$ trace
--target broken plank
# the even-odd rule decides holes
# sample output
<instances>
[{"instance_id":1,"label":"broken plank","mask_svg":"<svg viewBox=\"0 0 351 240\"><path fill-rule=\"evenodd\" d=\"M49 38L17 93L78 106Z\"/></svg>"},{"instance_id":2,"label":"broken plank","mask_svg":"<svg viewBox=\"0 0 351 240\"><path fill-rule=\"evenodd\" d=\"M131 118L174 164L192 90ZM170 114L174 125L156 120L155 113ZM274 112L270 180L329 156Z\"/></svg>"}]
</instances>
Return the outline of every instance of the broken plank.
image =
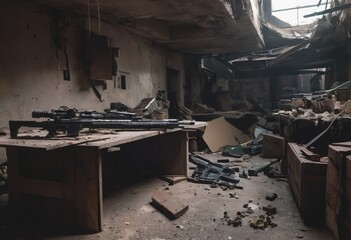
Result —
<instances>
[{"instance_id":1,"label":"broken plank","mask_svg":"<svg viewBox=\"0 0 351 240\"><path fill-rule=\"evenodd\" d=\"M167 182L171 185L173 185L182 181L187 180L187 177L183 175L162 175L164 176L159 176L159 178Z\"/></svg>"},{"instance_id":2,"label":"broken plank","mask_svg":"<svg viewBox=\"0 0 351 240\"><path fill-rule=\"evenodd\" d=\"M318 154L314 153L306 148L305 147L301 147L301 149L300 149L302 154L309 160L314 161L320 161L321 156Z\"/></svg>"},{"instance_id":3,"label":"broken plank","mask_svg":"<svg viewBox=\"0 0 351 240\"><path fill-rule=\"evenodd\" d=\"M159 190L155 190L152 194L152 201L157 209L158 209L171 219L176 219L180 217L182 215L188 210L189 206L181 203L176 199L174 198L172 193L168 192L164 192Z\"/></svg>"}]
</instances>

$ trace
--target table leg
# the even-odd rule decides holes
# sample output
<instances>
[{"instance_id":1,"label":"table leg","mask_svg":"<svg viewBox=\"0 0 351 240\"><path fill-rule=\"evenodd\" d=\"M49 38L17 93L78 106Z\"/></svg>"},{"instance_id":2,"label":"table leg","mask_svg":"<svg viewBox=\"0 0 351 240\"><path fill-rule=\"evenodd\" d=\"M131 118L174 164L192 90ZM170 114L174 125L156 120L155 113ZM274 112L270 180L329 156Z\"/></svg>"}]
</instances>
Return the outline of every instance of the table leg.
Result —
<instances>
[{"instance_id":1,"label":"table leg","mask_svg":"<svg viewBox=\"0 0 351 240\"><path fill-rule=\"evenodd\" d=\"M75 169L74 199L74 207L78 223L81 226L86 230L90 232L98 232L102 230L103 209L102 192L102 170L101 155L99 149L87 148L80 148L76 150Z\"/></svg>"}]
</instances>

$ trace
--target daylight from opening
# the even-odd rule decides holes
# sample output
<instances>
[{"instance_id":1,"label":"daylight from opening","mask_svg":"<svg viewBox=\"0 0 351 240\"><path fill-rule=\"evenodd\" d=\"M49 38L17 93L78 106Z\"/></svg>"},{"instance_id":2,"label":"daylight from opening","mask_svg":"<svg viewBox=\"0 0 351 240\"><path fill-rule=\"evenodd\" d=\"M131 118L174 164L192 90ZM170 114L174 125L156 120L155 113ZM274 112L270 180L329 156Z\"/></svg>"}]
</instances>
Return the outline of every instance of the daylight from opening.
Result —
<instances>
[{"instance_id":1,"label":"daylight from opening","mask_svg":"<svg viewBox=\"0 0 351 240\"><path fill-rule=\"evenodd\" d=\"M304 15L310 14L315 12L319 12L324 10L330 8L330 4L328 0L322 0L319 4L319 0L283 0L285 1L279 0L272 0L272 15L293 26L302 25L311 23L317 19L322 17L322 15L305 18Z\"/></svg>"}]
</instances>

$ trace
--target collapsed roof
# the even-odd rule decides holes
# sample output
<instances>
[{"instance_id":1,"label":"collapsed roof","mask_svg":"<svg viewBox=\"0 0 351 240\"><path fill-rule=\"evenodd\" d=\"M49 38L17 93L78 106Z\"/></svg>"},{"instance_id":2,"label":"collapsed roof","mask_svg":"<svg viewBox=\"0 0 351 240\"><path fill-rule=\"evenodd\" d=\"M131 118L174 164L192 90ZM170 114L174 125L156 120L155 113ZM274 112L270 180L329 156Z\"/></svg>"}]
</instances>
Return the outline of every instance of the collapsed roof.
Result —
<instances>
[{"instance_id":1,"label":"collapsed roof","mask_svg":"<svg viewBox=\"0 0 351 240\"><path fill-rule=\"evenodd\" d=\"M217 58L235 72L236 78L248 78L258 76L264 76L290 74L295 74L309 72L322 73L315 70L317 68L326 68L334 64L337 59L345 58L349 51L351 32L350 22L351 18L350 10L351 4L346 4L336 5L333 1L331 7L322 13L328 13L317 21L309 25L296 27L281 28L263 18L262 27L265 45L274 47L274 48L252 52L243 56L235 57L228 55L223 55Z\"/></svg>"}]
</instances>

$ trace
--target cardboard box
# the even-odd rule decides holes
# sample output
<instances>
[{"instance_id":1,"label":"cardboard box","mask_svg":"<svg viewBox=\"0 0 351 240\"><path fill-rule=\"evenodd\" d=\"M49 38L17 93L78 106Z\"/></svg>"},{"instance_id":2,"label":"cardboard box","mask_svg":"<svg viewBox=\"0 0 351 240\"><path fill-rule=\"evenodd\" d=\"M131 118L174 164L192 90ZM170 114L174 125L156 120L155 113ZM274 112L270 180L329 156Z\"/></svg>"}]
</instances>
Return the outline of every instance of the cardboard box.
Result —
<instances>
[{"instance_id":1,"label":"cardboard box","mask_svg":"<svg viewBox=\"0 0 351 240\"><path fill-rule=\"evenodd\" d=\"M338 239L351 239L351 209L350 205L351 199L351 155L351 142L348 144L342 143L335 145L330 145L328 151L329 162L327 172L326 199L326 224L337 240ZM341 230L342 238L339 234L339 230Z\"/></svg>"},{"instance_id":2,"label":"cardboard box","mask_svg":"<svg viewBox=\"0 0 351 240\"><path fill-rule=\"evenodd\" d=\"M326 185L327 163L311 161L307 159L300 151L301 147L295 143L288 143L287 155L288 161L288 178L291 189L299 209L306 225L312 226L323 225L325 217L325 201Z\"/></svg>"}]
</instances>

